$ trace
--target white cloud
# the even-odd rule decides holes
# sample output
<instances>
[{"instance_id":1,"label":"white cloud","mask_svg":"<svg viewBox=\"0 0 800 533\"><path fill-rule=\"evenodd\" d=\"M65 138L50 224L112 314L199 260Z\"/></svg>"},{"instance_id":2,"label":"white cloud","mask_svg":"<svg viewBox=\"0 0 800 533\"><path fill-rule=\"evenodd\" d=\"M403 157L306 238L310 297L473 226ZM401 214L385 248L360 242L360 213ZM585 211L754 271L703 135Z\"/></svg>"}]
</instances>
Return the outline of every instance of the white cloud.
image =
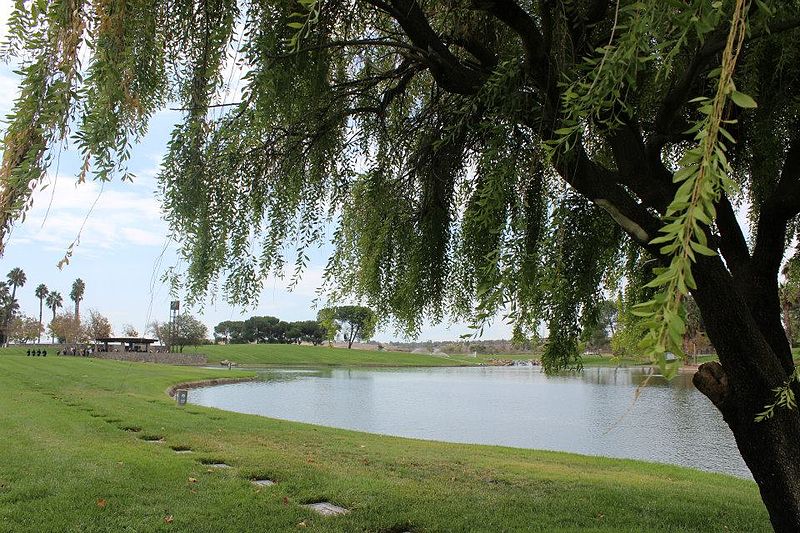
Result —
<instances>
[{"instance_id":1,"label":"white cloud","mask_svg":"<svg viewBox=\"0 0 800 533\"><path fill-rule=\"evenodd\" d=\"M7 35L7 26L9 18L13 10L14 6L13 1L9 0L0 0L0 40L5 40Z\"/></svg>"},{"instance_id":2,"label":"white cloud","mask_svg":"<svg viewBox=\"0 0 800 533\"><path fill-rule=\"evenodd\" d=\"M17 95L18 91L19 79L16 75L9 73L0 73L0 95L4 95L0 101L0 107L5 111L10 111L14 99Z\"/></svg>"},{"instance_id":3,"label":"white cloud","mask_svg":"<svg viewBox=\"0 0 800 533\"><path fill-rule=\"evenodd\" d=\"M60 176L51 186L34 193L34 204L24 223L15 228L13 237L16 242L28 241L41 244L48 248L65 249L80 234L80 241L75 253L90 253L133 246L157 247L163 246L167 229L166 223L162 220L160 207L152 192L143 190L126 183L110 183L103 186L95 181L74 186L74 178Z\"/></svg>"}]
</instances>

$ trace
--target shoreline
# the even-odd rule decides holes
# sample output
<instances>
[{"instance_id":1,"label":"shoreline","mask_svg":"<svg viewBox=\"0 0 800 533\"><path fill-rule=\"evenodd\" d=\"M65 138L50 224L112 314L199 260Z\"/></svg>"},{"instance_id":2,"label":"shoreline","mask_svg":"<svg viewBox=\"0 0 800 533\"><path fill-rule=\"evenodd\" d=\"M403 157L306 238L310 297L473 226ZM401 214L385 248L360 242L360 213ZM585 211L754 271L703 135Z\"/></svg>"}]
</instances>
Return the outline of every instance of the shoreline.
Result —
<instances>
[{"instance_id":1,"label":"shoreline","mask_svg":"<svg viewBox=\"0 0 800 533\"><path fill-rule=\"evenodd\" d=\"M240 377L213 378L201 380L179 383L171 386L164 392L169 396L174 398L177 390L186 389L193 389L211 386L223 385L258 381L261 379L257 376L244 376Z\"/></svg>"}]
</instances>

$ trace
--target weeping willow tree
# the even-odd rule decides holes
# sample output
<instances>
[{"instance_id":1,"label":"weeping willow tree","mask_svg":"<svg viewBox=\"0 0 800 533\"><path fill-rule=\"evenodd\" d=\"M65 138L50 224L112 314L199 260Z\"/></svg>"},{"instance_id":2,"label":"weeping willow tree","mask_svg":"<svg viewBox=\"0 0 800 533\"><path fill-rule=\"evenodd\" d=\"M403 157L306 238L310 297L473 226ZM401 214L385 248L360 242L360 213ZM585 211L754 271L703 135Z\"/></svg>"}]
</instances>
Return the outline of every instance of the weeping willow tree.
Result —
<instances>
[{"instance_id":1,"label":"weeping willow tree","mask_svg":"<svg viewBox=\"0 0 800 533\"><path fill-rule=\"evenodd\" d=\"M800 417L794 403L799 381L781 320L778 280L781 263L795 241L800 203L800 29L800 5L797 1L621 0L105 0L17 1L4 54L20 64L21 88L8 124L3 147L0 240L4 245L14 223L23 218L64 141L69 141L84 157L78 180L130 179L125 167L132 147L158 109L181 109L159 177L165 215L189 267L175 278L195 299L220 289L237 303L256 299L268 274L302 275L310 248L329 237L336 246L325 271L331 299L358 299L412 334L425 318L469 318L478 326L503 311L521 339L544 323L550 332L543 363L548 371L581 366L576 344L582 325L593 321L605 287L641 284L626 290L647 333L644 348L657 356L677 347L684 328L681 297L692 293L720 360L700 367L693 382L720 410L753 474L776 530L800 531ZM241 95L228 97L230 63L242 66Z\"/></svg>"}]
</instances>

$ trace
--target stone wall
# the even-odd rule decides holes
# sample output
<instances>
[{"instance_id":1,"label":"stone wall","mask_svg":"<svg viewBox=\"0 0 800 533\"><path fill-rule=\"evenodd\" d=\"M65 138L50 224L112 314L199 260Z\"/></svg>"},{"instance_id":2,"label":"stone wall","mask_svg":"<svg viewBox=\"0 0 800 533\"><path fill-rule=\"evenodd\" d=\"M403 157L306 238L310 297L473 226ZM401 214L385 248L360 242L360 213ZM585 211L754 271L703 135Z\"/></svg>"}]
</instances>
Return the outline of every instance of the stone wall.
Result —
<instances>
[{"instance_id":1,"label":"stone wall","mask_svg":"<svg viewBox=\"0 0 800 533\"><path fill-rule=\"evenodd\" d=\"M141 352L95 352L91 357L102 359L109 359L122 361L143 362L177 365L200 365L207 364L207 357L197 354L171 353Z\"/></svg>"}]
</instances>

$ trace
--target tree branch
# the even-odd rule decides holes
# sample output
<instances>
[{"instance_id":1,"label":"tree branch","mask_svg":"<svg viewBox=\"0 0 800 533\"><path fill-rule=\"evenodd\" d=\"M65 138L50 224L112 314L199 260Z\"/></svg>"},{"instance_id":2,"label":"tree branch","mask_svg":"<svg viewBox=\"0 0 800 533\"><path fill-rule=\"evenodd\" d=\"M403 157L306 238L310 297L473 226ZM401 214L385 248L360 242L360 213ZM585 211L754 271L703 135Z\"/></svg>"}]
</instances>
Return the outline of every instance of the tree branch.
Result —
<instances>
[{"instance_id":1,"label":"tree branch","mask_svg":"<svg viewBox=\"0 0 800 533\"><path fill-rule=\"evenodd\" d=\"M619 183L619 176L590 160L581 144L577 143L571 151L555 162L555 166L560 175L582 195L604 209L637 244L646 249L655 257L662 257L658 247L648 243L656 236L662 224L660 220L648 211L646 207L636 202Z\"/></svg>"},{"instance_id":2,"label":"tree branch","mask_svg":"<svg viewBox=\"0 0 800 533\"><path fill-rule=\"evenodd\" d=\"M411 41L416 49L420 50L426 64L439 87L449 92L467 95L475 94L488 76L486 72L470 68L459 61L457 57L451 52L431 26L425 14L415 0L389 0L388 4L378 0L362 0L382 10L394 18Z\"/></svg>"},{"instance_id":3,"label":"tree branch","mask_svg":"<svg viewBox=\"0 0 800 533\"><path fill-rule=\"evenodd\" d=\"M703 71L709 69L715 56L724 49L728 33L728 28L721 28L714 31L714 37L709 37L702 46L698 47L688 67L682 71L680 77L670 85L670 89L658 110L655 122L655 134L649 143L648 152L659 152L666 143L675 138L677 133L686 129L683 123L675 124L681 117L682 109L691 96L691 90ZM765 36L787 31L800 27L800 18L779 20L768 26L752 32L748 37L748 42Z\"/></svg>"},{"instance_id":4,"label":"tree branch","mask_svg":"<svg viewBox=\"0 0 800 533\"><path fill-rule=\"evenodd\" d=\"M513 0L473 0L473 6L478 9L489 13L512 29L521 39L528 62L534 67L541 67L547 61L543 44L543 37L534 19Z\"/></svg>"},{"instance_id":5,"label":"tree branch","mask_svg":"<svg viewBox=\"0 0 800 533\"><path fill-rule=\"evenodd\" d=\"M621 183L633 191L646 205L662 213L666 210L674 195L674 187L672 183L671 174L664 166L660 158L654 161L649 155L638 127L629 121L624 122L609 133L608 138L619 172L618 176Z\"/></svg>"},{"instance_id":6,"label":"tree branch","mask_svg":"<svg viewBox=\"0 0 800 533\"><path fill-rule=\"evenodd\" d=\"M386 47L403 49L418 53L425 52L409 44L391 39L352 39L348 40L332 41L302 48L296 51L273 55L265 54L265 56L271 59L284 59L293 57L301 53L326 49L331 48L354 46L367 46Z\"/></svg>"},{"instance_id":7,"label":"tree branch","mask_svg":"<svg viewBox=\"0 0 800 533\"><path fill-rule=\"evenodd\" d=\"M791 351L780 316L780 303L778 293L778 273L785 251L787 226L789 221L800 212L800 139L794 139L787 153L780 179L775 189L761 207L754 248L749 271L749 278L744 286L746 301L755 320L787 374L792 372L794 365Z\"/></svg>"},{"instance_id":8,"label":"tree branch","mask_svg":"<svg viewBox=\"0 0 800 533\"><path fill-rule=\"evenodd\" d=\"M787 223L800 212L800 138L793 141L787 153L779 181L775 189L760 208L760 215L757 229L756 242L753 253L753 262L755 271L764 276L777 276L780 265L784 253Z\"/></svg>"}]
</instances>

